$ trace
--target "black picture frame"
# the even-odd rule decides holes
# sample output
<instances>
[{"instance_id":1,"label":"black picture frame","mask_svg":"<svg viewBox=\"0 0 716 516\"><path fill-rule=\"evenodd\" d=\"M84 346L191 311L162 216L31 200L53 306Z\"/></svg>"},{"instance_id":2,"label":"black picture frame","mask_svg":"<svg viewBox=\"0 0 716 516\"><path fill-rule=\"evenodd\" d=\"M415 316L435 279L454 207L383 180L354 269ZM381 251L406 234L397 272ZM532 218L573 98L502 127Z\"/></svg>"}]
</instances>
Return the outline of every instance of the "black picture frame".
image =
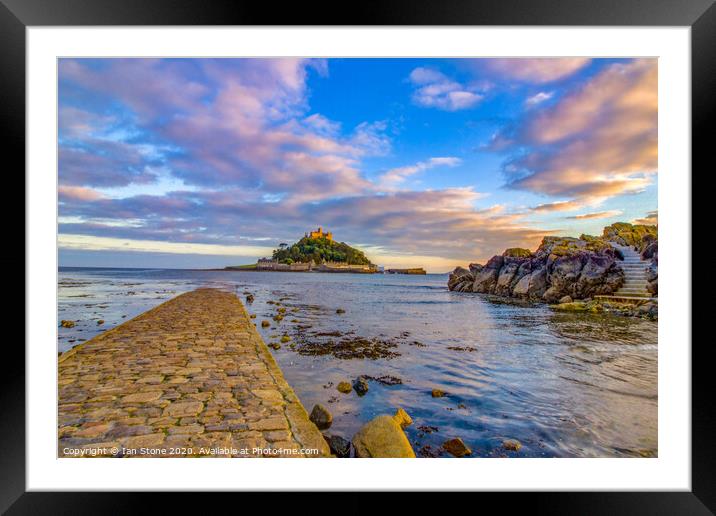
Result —
<instances>
[{"instance_id":1,"label":"black picture frame","mask_svg":"<svg viewBox=\"0 0 716 516\"><path fill-rule=\"evenodd\" d=\"M424 0L397 0L343 4L338 2L280 3L214 0L210 3L183 0L0 0L0 117L4 139L0 139L5 159L12 157L16 170L25 170L25 29L30 26L149 25L494 25L691 26L692 62L692 144L693 167L713 171L712 137L716 88L716 8L712 0L454 0L447 2ZM713 438L716 433L716 419L710 378L709 343L707 338L692 348L692 451L692 492L588 493L534 493L510 497L520 502L525 502L534 510L556 514L710 514L716 511L716 449ZM9 514L65 514L140 513L150 509L145 496L129 497L120 493L25 493L25 354L20 346L7 343L3 355L6 365L0 391L0 510ZM371 503L365 498L349 494L343 503L352 512L365 508ZM7 270L23 268L18 257L3 259ZM186 504L187 497L172 493L170 503ZM17 181L17 191L24 190L24 181ZM11 215L5 220L17 220L17 214Z\"/></svg>"}]
</instances>

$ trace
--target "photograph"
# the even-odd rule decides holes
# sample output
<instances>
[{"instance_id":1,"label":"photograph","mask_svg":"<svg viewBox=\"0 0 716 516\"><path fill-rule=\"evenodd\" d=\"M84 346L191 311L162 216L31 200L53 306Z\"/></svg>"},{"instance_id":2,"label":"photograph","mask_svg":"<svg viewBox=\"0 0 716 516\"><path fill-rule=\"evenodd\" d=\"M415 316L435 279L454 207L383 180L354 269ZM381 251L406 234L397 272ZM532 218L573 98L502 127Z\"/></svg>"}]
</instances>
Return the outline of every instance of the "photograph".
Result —
<instances>
[{"instance_id":1,"label":"photograph","mask_svg":"<svg viewBox=\"0 0 716 516\"><path fill-rule=\"evenodd\" d=\"M56 125L57 379L57 458L404 458L447 459L594 458L659 459L658 259L659 57L526 57L72 57L56 58L56 113L45 114ZM51 336L41 354L54 366ZM663 206L667 253L669 211ZM48 169L45 184L56 179Z\"/></svg>"}]
</instances>

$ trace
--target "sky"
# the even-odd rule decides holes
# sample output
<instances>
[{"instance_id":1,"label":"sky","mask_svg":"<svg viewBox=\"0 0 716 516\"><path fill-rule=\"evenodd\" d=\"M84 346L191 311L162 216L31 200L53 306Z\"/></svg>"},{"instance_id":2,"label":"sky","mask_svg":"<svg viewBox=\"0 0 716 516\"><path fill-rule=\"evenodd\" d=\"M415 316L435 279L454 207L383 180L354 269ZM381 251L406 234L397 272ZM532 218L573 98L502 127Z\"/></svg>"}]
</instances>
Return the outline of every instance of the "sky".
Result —
<instances>
[{"instance_id":1,"label":"sky","mask_svg":"<svg viewBox=\"0 0 716 516\"><path fill-rule=\"evenodd\" d=\"M446 272L458 265L484 261L510 247L536 248L544 235L600 234L603 227L617 221L657 224L657 59L530 58L526 59L260 59L61 59L59 63L58 164L58 242L60 266L203 268L253 263L283 242L291 243L318 226L334 233L334 238L364 250L374 263L388 267L422 266L430 272Z\"/></svg>"}]
</instances>

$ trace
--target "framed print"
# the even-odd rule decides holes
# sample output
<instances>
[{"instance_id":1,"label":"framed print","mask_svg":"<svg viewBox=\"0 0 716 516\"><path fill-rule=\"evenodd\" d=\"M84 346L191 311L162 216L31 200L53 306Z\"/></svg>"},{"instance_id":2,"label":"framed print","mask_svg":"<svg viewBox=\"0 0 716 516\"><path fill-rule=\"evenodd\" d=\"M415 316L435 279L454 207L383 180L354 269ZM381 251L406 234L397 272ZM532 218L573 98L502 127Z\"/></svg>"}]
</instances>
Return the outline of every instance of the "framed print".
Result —
<instances>
[{"instance_id":1,"label":"framed print","mask_svg":"<svg viewBox=\"0 0 716 516\"><path fill-rule=\"evenodd\" d=\"M556 496L565 513L593 509L596 496L604 512L649 513L657 510L707 514L714 507L711 401L695 386L708 362L691 343L691 163L704 159L712 116L714 7L708 2L603 5L542 2L496 8L485 2L457 2L448 9L429 3L357 7L354 19L329 19L250 6L192 6L80 3L61 9L35 1L3 6L3 117L15 131L8 150L26 170L26 350L15 361L26 365L7 376L5 436L8 477L3 508L15 515L45 507L62 491L600 491ZM84 494L65 497L74 513Z\"/></svg>"}]
</instances>

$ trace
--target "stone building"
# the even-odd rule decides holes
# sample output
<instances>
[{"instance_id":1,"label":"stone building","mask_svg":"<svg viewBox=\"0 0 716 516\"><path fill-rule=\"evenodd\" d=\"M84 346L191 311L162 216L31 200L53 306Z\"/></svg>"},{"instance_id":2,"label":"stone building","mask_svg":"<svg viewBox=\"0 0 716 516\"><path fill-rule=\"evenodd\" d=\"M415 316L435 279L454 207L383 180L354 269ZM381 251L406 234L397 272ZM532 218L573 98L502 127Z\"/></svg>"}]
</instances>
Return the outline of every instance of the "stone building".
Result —
<instances>
[{"instance_id":1,"label":"stone building","mask_svg":"<svg viewBox=\"0 0 716 516\"><path fill-rule=\"evenodd\" d=\"M321 227L320 227L315 231L311 231L311 232L306 234L306 237L309 237L313 239L324 238L325 238L330 241L333 241L332 232L323 232Z\"/></svg>"}]
</instances>

